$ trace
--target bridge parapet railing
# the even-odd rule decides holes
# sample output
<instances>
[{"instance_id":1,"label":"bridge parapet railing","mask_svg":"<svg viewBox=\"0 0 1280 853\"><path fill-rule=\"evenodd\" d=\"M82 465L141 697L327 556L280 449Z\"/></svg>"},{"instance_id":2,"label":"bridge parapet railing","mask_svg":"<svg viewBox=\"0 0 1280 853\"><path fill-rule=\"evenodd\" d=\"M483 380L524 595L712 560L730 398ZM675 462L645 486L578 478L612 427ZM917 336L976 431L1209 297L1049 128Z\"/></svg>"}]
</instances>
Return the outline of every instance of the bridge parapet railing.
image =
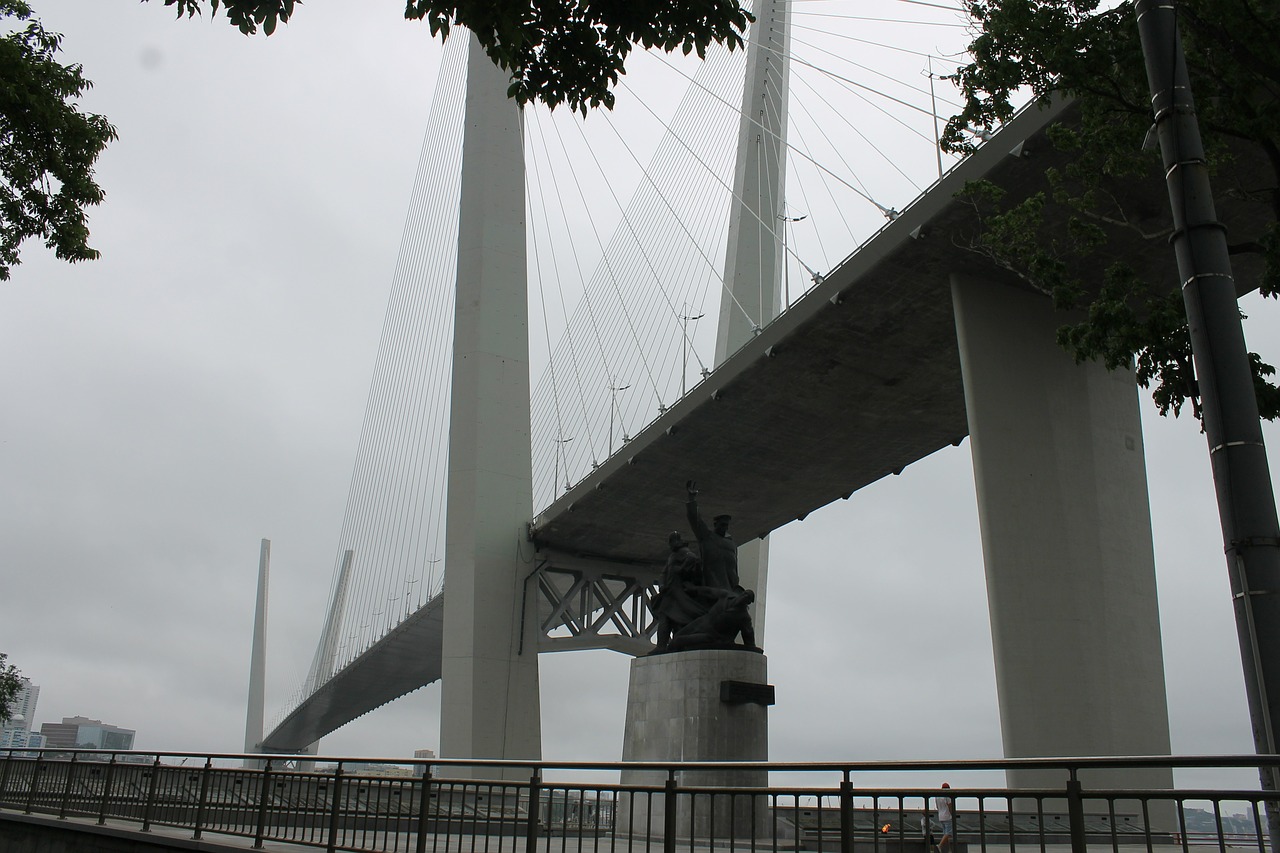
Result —
<instances>
[{"instance_id":1,"label":"bridge parapet railing","mask_svg":"<svg viewBox=\"0 0 1280 853\"><path fill-rule=\"evenodd\" d=\"M694 763L467 762L213 754L46 750L0 751L0 842L3 838L5 812L65 819L87 831L106 823L151 833L156 828L250 838L255 848L274 840L334 851L387 851L391 853L691 853L704 850L839 853L935 853L944 836L936 802L943 779L955 804L955 833L944 853L998 853L1143 849L1149 852L1202 849L1275 851L1268 830L1268 805L1276 810L1278 795L1250 785L1260 768L1280 766L1280 756L1035 759L952 762ZM1173 770L1201 781L1200 787L1137 788L1114 785L1118 772L1154 769ZM1061 777L1061 784L1009 787L1004 773L1034 771L1037 779ZM719 773L738 780L746 769L769 784L752 787L708 784ZM623 771L642 770L662 784L622 784Z\"/></svg>"}]
</instances>

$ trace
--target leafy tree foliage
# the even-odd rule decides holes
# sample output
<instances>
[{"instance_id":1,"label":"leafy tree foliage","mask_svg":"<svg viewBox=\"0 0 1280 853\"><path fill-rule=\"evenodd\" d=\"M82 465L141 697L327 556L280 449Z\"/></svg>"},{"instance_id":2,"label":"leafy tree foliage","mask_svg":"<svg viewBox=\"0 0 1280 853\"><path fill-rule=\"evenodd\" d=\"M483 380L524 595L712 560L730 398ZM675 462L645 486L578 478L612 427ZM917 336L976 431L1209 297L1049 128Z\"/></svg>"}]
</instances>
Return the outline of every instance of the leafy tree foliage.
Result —
<instances>
[{"instance_id":1,"label":"leafy tree foliage","mask_svg":"<svg viewBox=\"0 0 1280 853\"><path fill-rule=\"evenodd\" d=\"M38 237L62 259L70 261L96 259L100 253L89 247L86 207L101 203L104 194L94 181L93 164L106 145L117 133L104 117L80 112L73 103L92 83L83 77L80 65L61 65L56 59L62 36L45 30L24 0L0 0L0 29L13 29L0 37L0 281L9 279L11 267L19 263L19 245L29 238Z\"/></svg>"},{"instance_id":2,"label":"leafy tree foliage","mask_svg":"<svg viewBox=\"0 0 1280 853\"><path fill-rule=\"evenodd\" d=\"M978 33L971 45L973 61L953 75L965 98L964 110L949 122L942 141L951 151L971 150L977 138L1011 116L1019 92L1044 100L1058 91L1077 98L1080 119L1074 126L1059 125L1050 133L1054 146L1074 153L1069 167L1048 173L1049 189L1017 206L1005 205L998 189L988 185L971 186L967 195L981 215L983 229L973 245L1053 298L1059 307L1081 309L1087 319L1060 328L1058 341L1080 360L1100 358L1110 369L1134 363L1141 385L1152 386L1161 414L1177 413L1188 401L1198 416L1198 400L1188 332L1180 294L1140 276L1122 262L1100 271L1092 281L1073 274L1120 232L1166 242L1171 227L1166 220L1157 227L1112 189L1159 166L1159 151L1143 144L1152 122L1148 89L1132 3L1101 4L1099 0L966 0ZM1211 166L1224 167L1234 159L1267 164L1237 184L1220 179L1214 190L1256 207L1255 220L1265 223L1256 234L1229 234L1231 253L1261 259L1257 278L1239 283L1273 297L1280 291L1280 32L1280 4L1270 0L1178 0L1179 17L1198 114ZM1280 417L1280 391L1274 381L1274 369L1252 353L1260 409L1266 418ZM1069 227L1048 229L1044 213L1051 202L1069 211Z\"/></svg>"},{"instance_id":3,"label":"leafy tree foliage","mask_svg":"<svg viewBox=\"0 0 1280 853\"><path fill-rule=\"evenodd\" d=\"M12 705L23 685L23 681L19 670L12 664L6 665L7 655L0 652L0 722L6 722L12 718Z\"/></svg>"},{"instance_id":4,"label":"leafy tree foliage","mask_svg":"<svg viewBox=\"0 0 1280 853\"><path fill-rule=\"evenodd\" d=\"M563 103L585 114L589 107L612 107L615 100L612 90L625 72L624 63L634 44L703 55L713 41L735 48L743 45L742 35L751 17L738 0L497 0L406 0L405 17L428 22L432 34L446 38L454 25L462 25L472 31L493 61L513 75L509 94L523 104L535 99L553 107ZM164 0L165 6L176 6L179 15L193 16L207 4L214 15L222 8L230 22L248 35L261 30L268 35L292 17L298 0Z\"/></svg>"}]
</instances>

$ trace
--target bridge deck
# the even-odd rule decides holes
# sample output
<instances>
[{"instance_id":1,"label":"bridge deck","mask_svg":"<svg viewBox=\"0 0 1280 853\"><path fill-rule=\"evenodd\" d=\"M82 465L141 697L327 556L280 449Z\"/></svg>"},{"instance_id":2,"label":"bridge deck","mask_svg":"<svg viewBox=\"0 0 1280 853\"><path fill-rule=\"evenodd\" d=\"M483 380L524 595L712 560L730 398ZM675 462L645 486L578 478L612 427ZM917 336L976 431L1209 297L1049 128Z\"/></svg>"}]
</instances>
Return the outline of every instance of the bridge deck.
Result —
<instances>
[{"instance_id":1,"label":"bridge deck","mask_svg":"<svg viewBox=\"0 0 1280 853\"><path fill-rule=\"evenodd\" d=\"M970 248L977 225L974 207L954 197L969 182L986 178L1003 188L1010 203L1047 189L1046 168L1066 166L1067 156L1051 148L1044 129L1070 108L1061 100L1047 109L1025 109L979 150L954 169L668 411L535 520L535 539L541 548L620 561L665 561L667 532L684 528L684 481L697 480L704 514L733 514L731 532L740 543L768 533L964 438L968 429L950 287L952 272L1019 284L1013 276ZM1136 229L1115 234L1107 250L1153 280L1177 287L1176 260L1165 240L1142 237ZM1150 179L1123 181L1116 190L1132 223L1150 234L1168 226L1168 197L1155 173ZM1219 193L1218 218L1245 234L1257 230L1249 207ZM1050 203L1045 207L1046 223L1065 225L1067 211ZM1237 281L1249 282L1252 266L1237 259Z\"/></svg>"},{"instance_id":2,"label":"bridge deck","mask_svg":"<svg viewBox=\"0 0 1280 853\"><path fill-rule=\"evenodd\" d=\"M1017 196L1039 186L1049 158L1009 156L1011 149L1039 133L1062 109L1026 111L834 270L824 280L581 483L545 510L534 522L539 547L624 561L650 562L665 559L667 532L684 528L684 481L697 480L704 514L733 514L732 532L739 543L761 536L966 437L968 429L949 285L951 272L1004 276L988 260L961 246L974 227L973 208L953 198L967 181L987 177Z\"/></svg>"},{"instance_id":3,"label":"bridge deck","mask_svg":"<svg viewBox=\"0 0 1280 853\"><path fill-rule=\"evenodd\" d=\"M443 596L436 596L335 675L289 714L263 741L263 752L295 753L305 749L324 735L385 704L439 679L441 675L441 644L444 606Z\"/></svg>"}]
</instances>

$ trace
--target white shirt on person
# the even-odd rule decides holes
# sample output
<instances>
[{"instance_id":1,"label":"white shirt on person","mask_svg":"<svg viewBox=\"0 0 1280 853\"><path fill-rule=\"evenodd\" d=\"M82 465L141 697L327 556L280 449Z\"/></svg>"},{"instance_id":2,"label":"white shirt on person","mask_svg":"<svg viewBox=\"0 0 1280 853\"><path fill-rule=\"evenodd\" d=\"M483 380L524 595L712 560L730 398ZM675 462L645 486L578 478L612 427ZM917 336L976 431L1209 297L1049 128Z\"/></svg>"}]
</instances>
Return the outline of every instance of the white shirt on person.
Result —
<instances>
[{"instance_id":1,"label":"white shirt on person","mask_svg":"<svg viewBox=\"0 0 1280 853\"><path fill-rule=\"evenodd\" d=\"M953 820L952 804L953 802L952 798L948 796L938 796L934 798L937 815L939 821L949 821Z\"/></svg>"}]
</instances>

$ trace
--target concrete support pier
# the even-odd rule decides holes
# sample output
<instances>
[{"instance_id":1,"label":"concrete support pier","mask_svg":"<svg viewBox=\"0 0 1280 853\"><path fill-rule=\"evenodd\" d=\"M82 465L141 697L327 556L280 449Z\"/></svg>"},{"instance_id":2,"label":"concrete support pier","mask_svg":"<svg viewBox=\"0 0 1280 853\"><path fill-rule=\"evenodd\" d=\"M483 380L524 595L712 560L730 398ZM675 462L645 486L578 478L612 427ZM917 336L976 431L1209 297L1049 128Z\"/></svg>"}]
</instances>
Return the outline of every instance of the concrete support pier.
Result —
<instances>
[{"instance_id":1,"label":"concrete support pier","mask_svg":"<svg viewBox=\"0 0 1280 853\"><path fill-rule=\"evenodd\" d=\"M1169 754L1170 744L1151 527L1137 389L1131 371L1108 371L1099 363L1078 364L1055 343L1055 331L1067 316L1054 311L1047 297L1017 288L952 276L952 286L980 520L1005 757ZM1088 779L1143 788L1172 786L1171 770L1156 769ZM1010 771L1011 787L1062 783L1062 773Z\"/></svg>"},{"instance_id":2,"label":"concrete support pier","mask_svg":"<svg viewBox=\"0 0 1280 853\"><path fill-rule=\"evenodd\" d=\"M694 650L636 658L632 661L623 751L623 761L764 761L768 759L767 705L751 702L727 702L722 699L722 683L735 682L766 686L767 664L764 654L743 650ZM677 837L765 837L769 828L766 798L678 794L675 830ZM768 783L767 772L754 770L681 771L675 780L679 786L765 787ZM662 826L667 804L663 794L654 794L648 803L624 795L618 809L619 831L629 833L632 813L638 826ZM663 771L623 770L621 783L664 787L668 777Z\"/></svg>"},{"instance_id":3,"label":"concrete support pier","mask_svg":"<svg viewBox=\"0 0 1280 853\"><path fill-rule=\"evenodd\" d=\"M524 183L521 118L517 105L505 95L509 81L472 39L469 56L462 166L445 551L445 608L442 645L441 753L444 758L541 758L536 618L523 618L521 610L535 601L522 595L533 557L525 527L532 514Z\"/></svg>"},{"instance_id":4,"label":"concrete support pier","mask_svg":"<svg viewBox=\"0 0 1280 853\"><path fill-rule=\"evenodd\" d=\"M757 21L752 25L746 57L747 64L736 151L734 179L723 280L728 293L721 297L715 355L717 366L752 339L759 330L778 316L781 303L781 285L785 256L783 242L789 74L791 0L756 0L752 9ZM768 538L748 539L754 533L739 530L738 570L742 587L755 591L757 601L751 606L758 645L765 646L768 560ZM728 507L715 512L733 512Z\"/></svg>"}]
</instances>

